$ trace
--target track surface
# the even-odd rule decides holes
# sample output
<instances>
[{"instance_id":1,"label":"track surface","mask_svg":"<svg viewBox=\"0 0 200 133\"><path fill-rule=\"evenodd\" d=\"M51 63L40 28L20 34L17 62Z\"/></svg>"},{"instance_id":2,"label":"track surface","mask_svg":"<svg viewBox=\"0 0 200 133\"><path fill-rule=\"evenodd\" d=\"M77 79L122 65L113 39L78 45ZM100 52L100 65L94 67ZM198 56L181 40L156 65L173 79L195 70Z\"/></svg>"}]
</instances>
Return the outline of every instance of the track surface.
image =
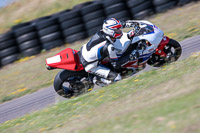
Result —
<instances>
[{"instance_id":1,"label":"track surface","mask_svg":"<svg viewBox=\"0 0 200 133\"><path fill-rule=\"evenodd\" d=\"M63 100L63 98L62 98L56 94L52 86L38 91L34 93L27 95L2 104L0 104L0 123L2 123L8 120L9 120L22 116L26 114L31 113L37 110L40 110L46 107L54 104L58 102ZM197 52L200 51L200 35L190 38L186 39L180 43L182 46L182 50L183 48L182 54L180 58L180 60L184 59L191 55L193 52ZM149 69L148 67L145 69Z\"/></svg>"}]
</instances>

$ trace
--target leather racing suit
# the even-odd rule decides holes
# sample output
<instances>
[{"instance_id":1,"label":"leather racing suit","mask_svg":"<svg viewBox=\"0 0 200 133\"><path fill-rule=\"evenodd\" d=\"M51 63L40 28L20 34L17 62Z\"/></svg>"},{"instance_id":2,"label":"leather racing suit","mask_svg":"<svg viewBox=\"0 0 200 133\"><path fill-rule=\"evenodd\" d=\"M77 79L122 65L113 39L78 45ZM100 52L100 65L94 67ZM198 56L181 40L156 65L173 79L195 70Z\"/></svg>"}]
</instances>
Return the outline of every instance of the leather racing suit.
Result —
<instances>
[{"instance_id":1,"label":"leather racing suit","mask_svg":"<svg viewBox=\"0 0 200 133\"><path fill-rule=\"evenodd\" d=\"M118 58L116 54L116 52L112 44L114 43L111 39L110 37L105 34L104 34L102 30L100 30L94 35L88 43L82 46L81 50L81 54L80 61L83 65L86 71L93 74L97 75L100 77L111 80L119 80L122 78L115 72L113 72L108 68L103 65L102 65L98 63L107 57L109 58L111 63L115 69L117 69L121 66L118 65Z\"/></svg>"},{"instance_id":2,"label":"leather racing suit","mask_svg":"<svg viewBox=\"0 0 200 133\"><path fill-rule=\"evenodd\" d=\"M80 57L80 61L84 67L86 72L88 72L97 75L102 78L108 79L114 81L116 81L121 80L121 76L117 73L112 71L108 68L100 63L100 61L101 61L107 57L108 57L111 63L115 69L120 69L122 63L119 62L127 62L128 59L126 57L127 60L119 61L114 47L112 44L114 43L109 36L108 36L101 30L95 34L87 44L83 45L80 51L81 53ZM129 21L125 21L127 22L123 22L123 28L128 28L133 27L133 23ZM132 30L128 36L129 39L134 36L134 32Z\"/></svg>"}]
</instances>

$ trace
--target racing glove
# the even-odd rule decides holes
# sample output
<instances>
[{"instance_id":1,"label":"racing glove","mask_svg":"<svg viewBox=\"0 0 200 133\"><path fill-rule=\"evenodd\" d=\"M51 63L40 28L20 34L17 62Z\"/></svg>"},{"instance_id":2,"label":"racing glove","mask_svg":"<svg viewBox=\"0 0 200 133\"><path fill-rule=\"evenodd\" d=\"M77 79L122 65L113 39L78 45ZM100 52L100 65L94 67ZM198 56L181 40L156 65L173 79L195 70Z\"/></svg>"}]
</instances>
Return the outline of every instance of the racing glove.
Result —
<instances>
[{"instance_id":1,"label":"racing glove","mask_svg":"<svg viewBox=\"0 0 200 133\"><path fill-rule=\"evenodd\" d=\"M127 34L128 38L131 40L134 38L135 34L134 30L130 30Z\"/></svg>"}]
</instances>

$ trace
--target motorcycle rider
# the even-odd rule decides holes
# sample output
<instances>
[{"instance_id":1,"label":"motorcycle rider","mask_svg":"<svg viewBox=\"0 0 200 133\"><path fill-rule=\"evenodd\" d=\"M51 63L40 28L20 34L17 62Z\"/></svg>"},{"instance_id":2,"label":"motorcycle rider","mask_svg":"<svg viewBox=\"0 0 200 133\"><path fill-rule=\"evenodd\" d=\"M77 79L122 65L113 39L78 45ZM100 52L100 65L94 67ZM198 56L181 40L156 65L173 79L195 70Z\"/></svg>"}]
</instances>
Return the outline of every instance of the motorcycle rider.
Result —
<instances>
[{"instance_id":1,"label":"motorcycle rider","mask_svg":"<svg viewBox=\"0 0 200 133\"><path fill-rule=\"evenodd\" d=\"M111 81L115 82L122 79L119 73L112 71L108 68L100 63L102 60L108 57L114 69L118 70L120 69L122 64L121 64L117 55L114 47L113 44L116 40L121 38L123 34L121 29L127 27L132 27L132 23L127 22L129 21L123 23L123 24L118 20L114 18L109 18L105 20L104 21L104 22L101 30L96 33L90 40L88 43L82 46L80 52L79 57L80 55L80 61L85 69L85 71L91 73L100 77L101 81L106 84L112 83L111 82ZM128 34L129 39L134 37L134 32L132 29Z\"/></svg>"}]
</instances>

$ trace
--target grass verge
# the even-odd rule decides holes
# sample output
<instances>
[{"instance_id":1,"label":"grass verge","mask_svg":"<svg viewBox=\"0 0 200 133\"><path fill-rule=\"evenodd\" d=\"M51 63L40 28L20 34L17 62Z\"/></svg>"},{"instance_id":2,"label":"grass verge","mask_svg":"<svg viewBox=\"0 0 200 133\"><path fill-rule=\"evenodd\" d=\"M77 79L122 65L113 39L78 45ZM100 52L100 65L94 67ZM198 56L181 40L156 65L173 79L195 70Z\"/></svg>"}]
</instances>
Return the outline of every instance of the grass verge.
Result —
<instances>
[{"instance_id":1,"label":"grass verge","mask_svg":"<svg viewBox=\"0 0 200 133\"><path fill-rule=\"evenodd\" d=\"M61 11L68 9L72 9L75 5L88 1L92 1L90 0L48 0L48 2L45 0L20 0L18 1L17 1L4 8L1 8L0 11L1 16L0 17L0 25L1 23L0 33L2 33L8 30L12 26L16 25L16 24L33 20L40 17L51 15L60 11Z\"/></svg>"},{"instance_id":2,"label":"grass verge","mask_svg":"<svg viewBox=\"0 0 200 133\"><path fill-rule=\"evenodd\" d=\"M26 94L31 93L48 86L52 83L55 76L59 70L47 71L44 64L46 58L54 55L60 51L68 47L79 50L81 46L89 40L87 39L71 44L67 44L63 47L57 48L47 52L44 52L36 56L23 59L17 62L0 69L0 79L1 83L0 92L0 103L22 96ZM175 39L180 41L188 37L198 35L200 34L200 13L199 15L200 9L200 2L196 3L192 3L187 5L183 7L179 7L164 13L155 15L148 19L162 29L166 34L168 36ZM24 0L18 5L14 5L4 10L9 10L9 12L5 12L6 16L2 11L2 15L10 18L8 14L15 16L14 11L18 9L20 11L22 6L24 8L29 7L31 11L36 9L36 6L39 0L34 1L30 2L30 6L26 1L24 4L28 4L26 6L22 5ZM51 3L55 1L51 1L47 4L46 1L40 1L41 3L44 2L42 5L48 4L42 8L48 8L55 5ZM78 3L78 1L73 1L69 1L66 7L70 7L69 8ZM58 6L57 10L55 12L62 9L64 8L65 4L62 4L67 1L61 0L59 5L62 5L63 7ZM48 11L44 13L41 13L41 15L47 15ZM24 16L23 12L21 12L21 16ZM30 13L28 16L31 17ZM0 19L1 20L7 20L5 19ZM36 2L34 4L31 2ZM11 10L10 8L14 8ZM6 22L2 22L2 24ZM40 16L35 15L38 17ZM50 9L49 12L50 14Z\"/></svg>"},{"instance_id":3,"label":"grass verge","mask_svg":"<svg viewBox=\"0 0 200 133\"><path fill-rule=\"evenodd\" d=\"M200 131L199 119L200 103L199 105L200 97L199 98L200 90L200 53L197 53L195 56L179 62L174 63L170 65L157 70L153 70L141 74L118 82L114 84L89 93L73 99L71 99L55 105L51 107L20 118L8 121L0 125L0 129L2 133L13 132L70 132L74 132L87 133L91 132L100 133L108 133L113 132L118 133L139 133L157 133L155 132L164 133L196 133Z\"/></svg>"}]
</instances>

